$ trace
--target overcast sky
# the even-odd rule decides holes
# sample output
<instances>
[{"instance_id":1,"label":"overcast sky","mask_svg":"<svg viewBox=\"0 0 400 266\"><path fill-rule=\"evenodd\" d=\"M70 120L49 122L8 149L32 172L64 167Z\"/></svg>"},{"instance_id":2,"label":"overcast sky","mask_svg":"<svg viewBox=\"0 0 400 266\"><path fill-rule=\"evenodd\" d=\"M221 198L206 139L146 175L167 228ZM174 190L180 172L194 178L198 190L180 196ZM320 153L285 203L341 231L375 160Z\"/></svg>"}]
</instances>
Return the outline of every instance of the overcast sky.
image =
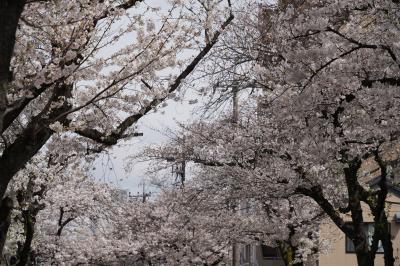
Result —
<instances>
[{"instance_id":1,"label":"overcast sky","mask_svg":"<svg viewBox=\"0 0 400 266\"><path fill-rule=\"evenodd\" d=\"M112 182L121 188L126 189L135 194L143 189L140 185L141 181L146 177L145 171L148 164L144 163L136 164L131 172L125 172L124 168L126 159L130 155L134 154L141 150L145 147L152 144L160 144L166 141L167 137L161 133L168 129L177 129L176 121L185 122L192 117L191 112L194 106L187 103L190 98L180 102L168 101L168 106L159 109L156 113L152 112L140 119L138 123L138 128L137 132L143 133L143 137L136 137L126 141L120 141L113 149L108 150L109 154L101 154L94 166L91 173L96 179L107 182ZM166 0L149 0L144 3L151 6L161 6L161 12L166 12L169 7ZM132 36L125 36L119 44L120 48L128 44L129 40ZM110 47L100 52L105 54L114 52L115 47ZM134 12L140 12L140 6L139 9L134 9Z\"/></svg>"},{"instance_id":2,"label":"overcast sky","mask_svg":"<svg viewBox=\"0 0 400 266\"><path fill-rule=\"evenodd\" d=\"M92 174L100 180L113 183L117 185L121 188L126 189L135 194L142 191L141 181L146 177L145 171L148 164L144 163L139 163L135 164L131 172L124 171L124 165L128 156L136 153L148 145L156 144L160 144L168 140L168 137L163 134L167 128L172 129L178 129L177 122L186 122L193 118L192 111L195 105L191 105L187 102L191 98L186 96L187 99L181 102L168 101L168 106L161 108L155 113L153 112L143 117L138 124L138 132L143 133L143 136L133 138L127 141L119 142L121 143L108 151L111 156L105 154L100 156L96 162ZM155 189L153 188L147 187L147 189ZM171 179L173 178L171 174Z\"/></svg>"},{"instance_id":3,"label":"overcast sky","mask_svg":"<svg viewBox=\"0 0 400 266\"><path fill-rule=\"evenodd\" d=\"M189 101L199 98L194 92L188 91L185 96L185 99L179 102L175 102L172 100L167 101L168 105L159 109L156 113L152 112L139 120L137 131L144 134L142 137L137 137L127 141L122 141L116 146L109 150L109 154L102 154L96 162L91 174L96 178L102 181L114 183L121 188L126 189L135 194L142 191L141 183L144 178L148 178L145 173L148 164L144 163L136 164L131 172L125 172L124 168L127 157L138 152L147 146L154 144L161 144L169 139L163 134L168 129L174 130L178 129L177 122L185 122L192 121L199 116L198 112L194 114L193 110L201 104L202 100L200 98L198 103L194 105L189 104ZM153 6L161 6L161 12L167 12L169 7L166 0L149 0L144 3ZM117 45L122 47L128 43L128 38ZM109 51L105 50L102 53L109 53L113 52L113 47L108 47ZM184 53L182 56L186 56L191 54ZM140 9L137 9L133 12L140 12ZM171 181L173 178L171 173Z\"/></svg>"}]
</instances>

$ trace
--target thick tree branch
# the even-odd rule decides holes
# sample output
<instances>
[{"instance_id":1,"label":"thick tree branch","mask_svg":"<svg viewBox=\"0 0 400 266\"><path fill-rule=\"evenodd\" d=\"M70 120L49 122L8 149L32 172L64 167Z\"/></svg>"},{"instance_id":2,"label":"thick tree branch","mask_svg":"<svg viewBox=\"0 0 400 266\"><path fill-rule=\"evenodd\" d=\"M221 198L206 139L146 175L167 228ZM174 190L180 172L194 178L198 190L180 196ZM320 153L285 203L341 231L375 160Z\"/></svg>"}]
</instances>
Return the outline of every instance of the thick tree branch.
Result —
<instances>
[{"instance_id":1,"label":"thick tree branch","mask_svg":"<svg viewBox=\"0 0 400 266\"><path fill-rule=\"evenodd\" d=\"M383 77L385 78L377 79L366 79L362 81L362 85L366 87L373 87L371 86L375 83L380 83L389 85L394 86L400 86L400 78L396 77Z\"/></svg>"},{"instance_id":2,"label":"thick tree branch","mask_svg":"<svg viewBox=\"0 0 400 266\"><path fill-rule=\"evenodd\" d=\"M29 103L35 99L39 96L47 89L52 85L49 84L44 84L38 89L30 88L29 90L33 96L29 97L25 97L12 104L11 106L8 106L4 115L3 121L3 125L2 129L0 133L3 133L14 121L21 113Z\"/></svg>"},{"instance_id":3,"label":"thick tree branch","mask_svg":"<svg viewBox=\"0 0 400 266\"><path fill-rule=\"evenodd\" d=\"M136 5L136 3L142 2L144 0L128 0L123 3L112 8L103 12L100 16L96 17L93 22L94 25L97 25L98 21L108 17L111 13L118 9L122 9L126 10ZM103 2L104 2L104 0L100 0Z\"/></svg>"},{"instance_id":4,"label":"thick tree branch","mask_svg":"<svg viewBox=\"0 0 400 266\"><path fill-rule=\"evenodd\" d=\"M53 93L44 109L36 116L32 118L25 129L16 139L13 143L4 150L0 159L0 167L1 171L0 182L0 199L4 196L9 182L14 175L38 152L51 136L53 132L49 127L54 117L56 117L60 114L71 108L71 107L67 100L64 100L62 104L55 108L51 108L51 104L58 101L62 98L67 99L71 98L72 89L72 85L59 84L55 86ZM65 125L69 124L67 120L60 121Z\"/></svg>"},{"instance_id":5,"label":"thick tree branch","mask_svg":"<svg viewBox=\"0 0 400 266\"><path fill-rule=\"evenodd\" d=\"M307 196L313 199L338 227L345 234L350 237L354 235L354 233L351 227L342 219L340 215L326 198L324 197L322 189L320 186L315 186L310 188L300 187L296 188L296 192L305 196Z\"/></svg>"},{"instance_id":6,"label":"thick tree branch","mask_svg":"<svg viewBox=\"0 0 400 266\"><path fill-rule=\"evenodd\" d=\"M63 208L64 207L60 207L60 214L58 222L58 226L59 226L56 234L57 236L61 236L62 231L67 224L75 219L75 217L70 217L63 221L63 217L65 213L65 212Z\"/></svg>"},{"instance_id":7,"label":"thick tree branch","mask_svg":"<svg viewBox=\"0 0 400 266\"><path fill-rule=\"evenodd\" d=\"M195 68L200 62L210 51L217 42L221 34L234 18L235 17L231 14L227 19L221 26L221 29L215 32L213 37L199 53L191 62L180 74L169 87L169 88L165 96L153 99L149 104L143 107L135 114L131 115L124 119L121 123L114 131L110 136L110 137L94 129L87 129L77 130L76 133L83 136L91 139L102 144L108 145L112 145L116 144L118 140L124 138L126 130L138 121L138 120L151 111L157 106L164 101L165 101L170 94L177 90L185 78L191 74Z\"/></svg>"}]
</instances>

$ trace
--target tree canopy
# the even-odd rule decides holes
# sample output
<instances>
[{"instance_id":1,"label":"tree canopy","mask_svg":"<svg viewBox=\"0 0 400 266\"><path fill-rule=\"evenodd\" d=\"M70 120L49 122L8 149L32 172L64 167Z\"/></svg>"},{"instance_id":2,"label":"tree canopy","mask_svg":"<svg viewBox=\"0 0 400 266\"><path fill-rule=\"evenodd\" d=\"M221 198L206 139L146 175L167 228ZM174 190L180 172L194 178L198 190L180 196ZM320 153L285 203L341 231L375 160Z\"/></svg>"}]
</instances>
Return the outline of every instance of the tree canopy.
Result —
<instances>
[{"instance_id":1,"label":"tree canopy","mask_svg":"<svg viewBox=\"0 0 400 266\"><path fill-rule=\"evenodd\" d=\"M166 1L164 8L149 1L19 1L3 1L0 5L0 24L4 34L0 34L0 127L2 134L0 165L0 242L21 266L29 263L70 265L87 264L212 265L232 263L232 245L262 243L280 248L286 265L302 265L328 249L317 228L327 218L354 243L358 265L373 265L379 244L383 245L385 265L396 265L386 209L389 186L394 185L397 159L386 155L398 147L400 94L399 5L398 1L338 1L334 0L278 1L273 3L258 1ZM137 121L177 93L183 86L206 98L203 102L206 115L189 124L182 124L179 133L167 143L135 154L132 158L153 160L157 166L193 163L192 177L182 181L180 187L164 187L153 201L142 202L125 199L118 189L88 178L88 167L97 155L122 140L141 135L135 128ZM374 230L371 244L364 233L363 205L372 213ZM378 167L379 177L373 188L370 181L371 173L363 166L370 160ZM350 213L351 223L345 222L343 215Z\"/></svg>"}]
</instances>

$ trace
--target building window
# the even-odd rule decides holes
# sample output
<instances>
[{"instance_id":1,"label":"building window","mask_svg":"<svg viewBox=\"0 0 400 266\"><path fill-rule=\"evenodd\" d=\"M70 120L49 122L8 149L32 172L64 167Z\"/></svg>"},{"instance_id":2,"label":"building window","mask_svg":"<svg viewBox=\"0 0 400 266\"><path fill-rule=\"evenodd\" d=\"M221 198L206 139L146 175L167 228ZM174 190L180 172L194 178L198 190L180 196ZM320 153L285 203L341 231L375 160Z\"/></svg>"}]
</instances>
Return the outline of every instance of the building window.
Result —
<instances>
[{"instance_id":1,"label":"building window","mask_svg":"<svg viewBox=\"0 0 400 266\"><path fill-rule=\"evenodd\" d=\"M277 247L272 247L264 245L261 245L263 258L267 260L273 260L280 259L281 257L279 250Z\"/></svg>"},{"instance_id":2,"label":"building window","mask_svg":"<svg viewBox=\"0 0 400 266\"><path fill-rule=\"evenodd\" d=\"M251 264L251 244L246 244L248 245L243 246L240 255L240 266L250 266Z\"/></svg>"},{"instance_id":3,"label":"building window","mask_svg":"<svg viewBox=\"0 0 400 266\"><path fill-rule=\"evenodd\" d=\"M370 247L372 244L372 240L374 232L374 223L364 223L364 230L367 237L367 240ZM355 253L355 249L354 244L352 240L346 236L346 244L345 242L346 248L346 253ZM384 253L383 246L380 240L378 243L378 246L377 253ZM389 233L390 231L390 223L389 225Z\"/></svg>"}]
</instances>

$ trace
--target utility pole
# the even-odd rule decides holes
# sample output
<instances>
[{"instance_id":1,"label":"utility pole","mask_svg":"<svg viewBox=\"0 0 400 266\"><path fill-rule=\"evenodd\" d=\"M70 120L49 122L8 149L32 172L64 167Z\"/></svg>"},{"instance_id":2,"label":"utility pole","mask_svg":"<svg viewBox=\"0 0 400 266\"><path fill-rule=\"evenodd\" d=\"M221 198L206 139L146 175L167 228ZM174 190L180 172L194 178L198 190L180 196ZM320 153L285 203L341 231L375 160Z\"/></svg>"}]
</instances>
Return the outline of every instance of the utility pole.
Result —
<instances>
[{"instance_id":1,"label":"utility pole","mask_svg":"<svg viewBox=\"0 0 400 266\"><path fill-rule=\"evenodd\" d=\"M232 123L234 124L238 124L239 120L239 89L238 85L235 81L232 87ZM239 266L240 260L240 255L239 246L236 242L232 242L232 266ZM235 212L235 208L236 204L234 202L233 207L233 212Z\"/></svg>"},{"instance_id":2,"label":"utility pole","mask_svg":"<svg viewBox=\"0 0 400 266\"><path fill-rule=\"evenodd\" d=\"M186 162L184 161L180 162L178 162L174 165L172 167L172 173L175 177L175 184L179 184L179 185L181 189L184 187L186 172Z\"/></svg>"},{"instance_id":3,"label":"utility pole","mask_svg":"<svg viewBox=\"0 0 400 266\"><path fill-rule=\"evenodd\" d=\"M137 192L137 195L133 196L129 195L130 198L133 198L137 200L141 199L141 200L144 204L151 195L151 192L146 193L146 187L145 189L146 184L144 179L142 179L142 180L139 184L139 186L142 186L142 193Z\"/></svg>"},{"instance_id":4,"label":"utility pole","mask_svg":"<svg viewBox=\"0 0 400 266\"><path fill-rule=\"evenodd\" d=\"M145 203L146 201L147 194L145 190L145 183L143 179L142 184L142 202Z\"/></svg>"},{"instance_id":5,"label":"utility pole","mask_svg":"<svg viewBox=\"0 0 400 266\"><path fill-rule=\"evenodd\" d=\"M235 82L232 88L232 108L233 106L232 113L232 123L237 124L239 120L239 99L238 95L239 89L237 84Z\"/></svg>"}]
</instances>

